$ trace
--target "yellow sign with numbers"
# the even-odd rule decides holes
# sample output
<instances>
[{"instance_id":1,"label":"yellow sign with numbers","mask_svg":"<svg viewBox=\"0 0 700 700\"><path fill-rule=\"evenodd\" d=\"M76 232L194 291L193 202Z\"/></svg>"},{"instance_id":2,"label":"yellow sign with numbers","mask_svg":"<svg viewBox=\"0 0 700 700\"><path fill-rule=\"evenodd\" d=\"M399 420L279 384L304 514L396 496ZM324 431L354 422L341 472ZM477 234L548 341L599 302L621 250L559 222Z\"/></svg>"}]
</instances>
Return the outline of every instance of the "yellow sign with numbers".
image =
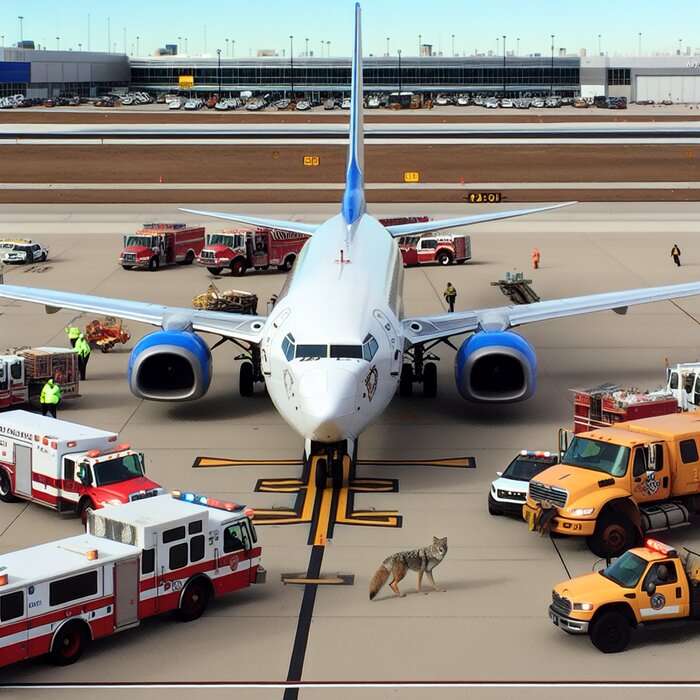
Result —
<instances>
[{"instance_id":1,"label":"yellow sign with numbers","mask_svg":"<svg viewBox=\"0 0 700 700\"><path fill-rule=\"evenodd\" d=\"M308 155L303 157L303 162L304 166L318 166L320 163L320 157L316 156L308 156Z\"/></svg>"},{"instance_id":2,"label":"yellow sign with numbers","mask_svg":"<svg viewBox=\"0 0 700 700\"><path fill-rule=\"evenodd\" d=\"M419 182L420 179L419 172L404 172L404 182Z\"/></svg>"},{"instance_id":3,"label":"yellow sign with numbers","mask_svg":"<svg viewBox=\"0 0 700 700\"><path fill-rule=\"evenodd\" d=\"M501 202L502 196L500 192L469 192L466 198L468 203L497 203Z\"/></svg>"},{"instance_id":4,"label":"yellow sign with numbers","mask_svg":"<svg viewBox=\"0 0 700 700\"><path fill-rule=\"evenodd\" d=\"M179 75L179 85L180 89L186 89L193 88L194 84L194 75Z\"/></svg>"}]
</instances>

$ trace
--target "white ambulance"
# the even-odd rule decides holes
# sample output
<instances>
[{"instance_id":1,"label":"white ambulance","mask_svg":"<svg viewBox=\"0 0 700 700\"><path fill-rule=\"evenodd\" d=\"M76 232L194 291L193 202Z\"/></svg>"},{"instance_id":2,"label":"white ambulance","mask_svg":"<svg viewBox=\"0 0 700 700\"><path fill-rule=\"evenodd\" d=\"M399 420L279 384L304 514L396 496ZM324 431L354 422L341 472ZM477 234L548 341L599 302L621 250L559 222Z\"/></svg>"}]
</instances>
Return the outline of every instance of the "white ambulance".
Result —
<instances>
[{"instance_id":1,"label":"white ambulance","mask_svg":"<svg viewBox=\"0 0 700 700\"><path fill-rule=\"evenodd\" d=\"M252 521L253 511L245 506L216 500L192 493L173 493L92 512L88 519L88 533L0 555L0 666L47 653L55 664L64 665L76 662L89 642L138 625L142 619L171 610L179 621L192 621L201 616L211 598L264 582L266 571L260 564L261 550Z\"/></svg>"},{"instance_id":2,"label":"white ambulance","mask_svg":"<svg viewBox=\"0 0 700 700\"><path fill-rule=\"evenodd\" d=\"M85 519L88 510L164 494L162 486L145 477L143 454L132 451L128 443L117 443L118 434L48 417L22 410L0 413L0 501L9 502L19 499L35 502L62 512L71 512Z\"/></svg>"}]
</instances>

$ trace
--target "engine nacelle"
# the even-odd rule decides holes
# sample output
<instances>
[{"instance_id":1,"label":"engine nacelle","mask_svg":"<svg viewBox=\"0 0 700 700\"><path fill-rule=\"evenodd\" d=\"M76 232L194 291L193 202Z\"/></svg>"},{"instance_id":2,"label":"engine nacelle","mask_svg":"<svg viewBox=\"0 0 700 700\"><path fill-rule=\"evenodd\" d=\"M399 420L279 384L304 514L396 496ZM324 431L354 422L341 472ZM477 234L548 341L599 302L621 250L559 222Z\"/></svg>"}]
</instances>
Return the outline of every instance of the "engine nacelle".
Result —
<instances>
[{"instance_id":1,"label":"engine nacelle","mask_svg":"<svg viewBox=\"0 0 700 700\"><path fill-rule=\"evenodd\" d=\"M537 360L534 349L523 337L515 333L506 331L484 331L473 335L462 344L455 358L455 376L458 390L464 398L472 401L486 403L510 403L524 400L532 396L536 388Z\"/></svg>"},{"instance_id":2,"label":"engine nacelle","mask_svg":"<svg viewBox=\"0 0 700 700\"><path fill-rule=\"evenodd\" d=\"M207 391L211 382L212 366L211 351L203 339L191 332L175 330L164 330L148 334L137 343L130 356L128 371L128 378L130 389L135 396L145 399L167 401L183 401L201 398Z\"/></svg>"}]
</instances>

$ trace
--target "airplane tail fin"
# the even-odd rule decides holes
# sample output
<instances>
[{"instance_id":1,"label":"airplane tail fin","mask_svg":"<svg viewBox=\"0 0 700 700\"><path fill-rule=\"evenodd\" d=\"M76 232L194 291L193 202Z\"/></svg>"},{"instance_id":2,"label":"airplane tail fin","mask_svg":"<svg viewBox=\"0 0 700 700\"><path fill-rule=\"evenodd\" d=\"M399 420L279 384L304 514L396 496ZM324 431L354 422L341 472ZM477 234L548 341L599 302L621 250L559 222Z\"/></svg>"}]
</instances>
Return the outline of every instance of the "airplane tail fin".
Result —
<instances>
[{"instance_id":1,"label":"airplane tail fin","mask_svg":"<svg viewBox=\"0 0 700 700\"><path fill-rule=\"evenodd\" d=\"M341 210L344 221L349 227L365 213L366 207L364 188L363 92L363 75L361 29L361 9L359 3L355 4L355 30L352 62L350 126L345 188L342 200Z\"/></svg>"}]
</instances>

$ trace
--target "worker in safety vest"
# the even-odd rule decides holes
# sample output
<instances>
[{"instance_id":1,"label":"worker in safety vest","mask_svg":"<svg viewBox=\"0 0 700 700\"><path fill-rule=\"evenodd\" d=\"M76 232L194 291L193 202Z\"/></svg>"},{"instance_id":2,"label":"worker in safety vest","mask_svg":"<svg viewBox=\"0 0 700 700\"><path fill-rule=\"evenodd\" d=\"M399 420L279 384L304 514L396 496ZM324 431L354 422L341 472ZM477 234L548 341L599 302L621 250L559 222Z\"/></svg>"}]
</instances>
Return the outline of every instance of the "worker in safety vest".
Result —
<instances>
[{"instance_id":1,"label":"worker in safety vest","mask_svg":"<svg viewBox=\"0 0 700 700\"><path fill-rule=\"evenodd\" d=\"M457 292L454 286L452 286L451 282L448 282L445 290L443 294L449 306L449 312L454 312L454 305L456 300Z\"/></svg>"},{"instance_id":2,"label":"worker in safety vest","mask_svg":"<svg viewBox=\"0 0 700 700\"><path fill-rule=\"evenodd\" d=\"M72 325L66 326L65 331L67 335L72 347L74 348L77 340L81 333L79 328L71 324Z\"/></svg>"},{"instance_id":3,"label":"worker in safety vest","mask_svg":"<svg viewBox=\"0 0 700 700\"><path fill-rule=\"evenodd\" d=\"M86 370L87 365L91 351L89 344L82 333L80 333L74 347L74 352L76 352L78 356L79 371L81 380L85 380Z\"/></svg>"},{"instance_id":4,"label":"worker in safety vest","mask_svg":"<svg viewBox=\"0 0 700 700\"><path fill-rule=\"evenodd\" d=\"M537 248L534 248L532 252L532 261L533 269L537 269L539 268L540 256L539 252Z\"/></svg>"},{"instance_id":5,"label":"worker in safety vest","mask_svg":"<svg viewBox=\"0 0 700 700\"><path fill-rule=\"evenodd\" d=\"M50 377L43 387L40 396L40 402L42 410L42 415L46 416L47 412L56 418L57 407L61 399L62 392L60 386Z\"/></svg>"}]
</instances>

